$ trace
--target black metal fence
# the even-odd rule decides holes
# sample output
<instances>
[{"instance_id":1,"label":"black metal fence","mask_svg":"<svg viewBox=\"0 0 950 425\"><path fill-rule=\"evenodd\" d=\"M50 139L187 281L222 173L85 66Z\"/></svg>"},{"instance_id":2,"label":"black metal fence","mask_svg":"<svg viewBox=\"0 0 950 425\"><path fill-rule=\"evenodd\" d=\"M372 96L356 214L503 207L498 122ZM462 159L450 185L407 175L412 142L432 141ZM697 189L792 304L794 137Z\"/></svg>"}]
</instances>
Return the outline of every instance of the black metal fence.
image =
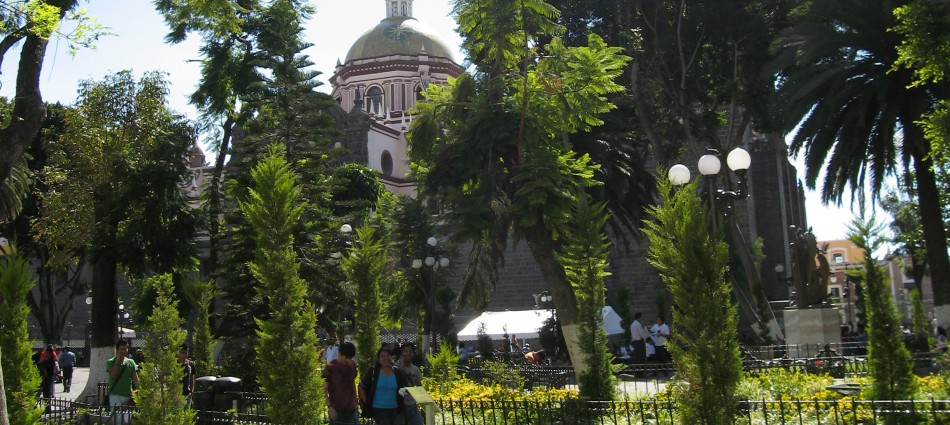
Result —
<instances>
[{"instance_id":1,"label":"black metal fence","mask_svg":"<svg viewBox=\"0 0 950 425\"><path fill-rule=\"evenodd\" d=\"M559 401L492 400L480 401L438 400L438 409L433 416L437 425L600 425L674 424L679 422L679 412L672 400L654 400L605 402ZM824 424L845 425L891 423L950 424L950 400L921 400L875 401L843 399L835 401L766 400L738 402L734 424L739 425L766 424ZM91 406L67 400L54 399L38 401L44 409L43 422L53 424L135 424L135 407L108 408ZM240 410L227 412L196 411L196 424L271 424L264 413ZM313 412L324 422L328 421L325 412ZM362 424L372 423L363 419ZM258 402L247 405L262 405Z\"/></svg>"}]
</instances>

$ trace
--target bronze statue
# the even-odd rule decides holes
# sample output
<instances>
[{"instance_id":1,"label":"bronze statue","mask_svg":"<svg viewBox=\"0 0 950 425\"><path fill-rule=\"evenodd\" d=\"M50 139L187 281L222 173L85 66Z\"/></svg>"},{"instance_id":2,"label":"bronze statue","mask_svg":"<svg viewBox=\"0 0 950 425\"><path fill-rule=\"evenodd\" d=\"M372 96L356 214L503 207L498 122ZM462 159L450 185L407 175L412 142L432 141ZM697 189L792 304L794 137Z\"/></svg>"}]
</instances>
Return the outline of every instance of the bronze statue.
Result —
<instances>
[{"instance_id":1,"label":"bronze statue","mask_svg":"<svg viewBox=\"0 0 950 425\"><path fill-rule=\"evenodd\" d=\"M815 236L810 227L807 232L790 225L790 229L793 234L793 241L790 245L792 256L792 278L795 285L796 294L794 304L798 308L805 308L823 304L827 298L827 287L831 275L829 263L825 255L827 245L819 250Z\"/></svg>"}]
</instances>

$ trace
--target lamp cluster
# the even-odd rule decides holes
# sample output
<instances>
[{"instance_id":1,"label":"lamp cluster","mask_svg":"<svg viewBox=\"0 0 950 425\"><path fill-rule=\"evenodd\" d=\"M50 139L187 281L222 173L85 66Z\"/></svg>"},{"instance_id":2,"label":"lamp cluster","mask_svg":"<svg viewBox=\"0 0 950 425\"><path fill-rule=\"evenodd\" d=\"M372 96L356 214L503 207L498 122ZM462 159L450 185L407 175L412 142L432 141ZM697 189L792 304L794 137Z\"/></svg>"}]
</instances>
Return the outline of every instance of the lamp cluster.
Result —
<instances>
[{"instance_id":1,"label":"lamp cluster","mask_svg":"<svg viewBox=\"0 0 950 425\"><path fill-rule=\"evenodd\" d=\"M741 148L734 148L727 156L726 160L728 168L734 172L742 178L751 165L751 158L748 152ZM700 173L704 176L716 176L721 170L721 162L718 151L714 149L707 149L705 154L698 160L697 167ZM684 164L676 164L669 169L668 178L673 185L682 185L688 183L691 177L689 169Z\"/></svg>"},{"instance_id":2,"label":"lamp cluster","mask_svg":"<svg viewBox=\"0 0 950 425\"><path fill-rule=\"evenodd\" d=\"M416 269L420 269L423 265L437 269L440 267L445 268L450 265L450 258L443 256L437 260L435 256L429 255L422 259L413 259L411 265L412 268ZM430 250L434 248L438 245L438 239L431 235L426 242Z\"/></svg>"}]
</instances>

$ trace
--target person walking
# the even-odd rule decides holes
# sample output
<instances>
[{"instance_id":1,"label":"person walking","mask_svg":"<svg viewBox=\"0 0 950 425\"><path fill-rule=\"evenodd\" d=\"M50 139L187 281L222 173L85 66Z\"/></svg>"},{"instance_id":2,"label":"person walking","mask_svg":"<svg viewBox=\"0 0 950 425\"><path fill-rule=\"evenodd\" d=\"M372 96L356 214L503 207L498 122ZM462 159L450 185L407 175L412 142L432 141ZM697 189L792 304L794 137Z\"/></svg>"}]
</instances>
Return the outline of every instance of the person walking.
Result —
<instances>
[{"instance_id":1,"label":"person walking","mask_svg":"<svg viewBox=\"0 0 950 425\"><path fill-rule=\"evenodd\" d=\"M113 410L113 423L127 423L129 420L129 413L123 414L121 418L116 419L117 410L129 405L132 399L133 393L137 388L138 383L137 366L134 360L128 357L129 351L128 341L124 339L119 339L115 346L115 356L107 361L106 365L106 369L109 376L109 389L108 393L109 397L109 405Z\"/></svg>"},{"instance_id":2,"label":"person walking","mask_svg":"<svg viewBox=\"0 0 950 425\"><path fill-rule=\"evenodd\" d=\"M373 418L375 425L403 425L403 396L406 392L408 381L402 371L394 368L394 364L391 354L384 346L377 351L377 361L362 377L358 389L363 417Z\"/></svg>"},{"instance_id":3,"label":"person walking","mask_svg":"<svg viewBox=\"0 0 950 425\"><path fill-rule=\"evenodd\" d=\"M646 350L645 339L647 335L646 331L640 321L642 317L642 312L635 312L634 319L630 326L630 336L632 347L633 345L632 361L635 366L635 377L643 377L643 368L646 361Z\"/></svg>"},{"instance_id":4,"label":"person walking","mask_svg":"<svg viewBox=\"0 0 950 425\"><path fill-rule=\"evenodd\" d=\"M74 368L76 363L76 355L71 351L70 347L66 346L62 350L59 361L62 374L62 381L64 388L64 392L69 393L71 386Z\"/></svg>"},{"instance_id":5,"label":"person walking","mask_svg":"<svg viewBox=\"0 0 950 425\"><path fill-rule=\"evenodd\" d=\"M324 381L323 388L330 421L330 425L358 424L359 418L357 406L357 394L355 382L357 376L355 364L353 360L356 354L355 345L351 342L345 342L340 345L337 358L327 364L322 373Z\"/></svg>"},{"instance_id":6,"label":"person walking","mask_svg":"<svg viewBox=\"0 0 950 425\"><path fill-rule=\"evenodd\" d=\"M57 361L52 346L47 346L47 347L39 362L39 368L41 379L41 392L44 399L51 399L55 394L55 378L57 374Z\"/></svg>"},{"instance_id":7,"label":"person walking","mask_svg":"<svg viewBox=\"0 0 950 425\"><path fill-rule=\"evenodd\" d=\"M401 352L397 362L395 368L403 372L408 382L408 386L421 386L422 382L422 375L420 369L413 363L415 352L415 345L411 343L406 343L401 348ZM411 395L407 394L403 397L404 405L404 416L406 425L422 425L422 416L416 402Z\"/></svg>"},{"instance_id":8,"label":"person walking","mask_svg":"<svg viewBox=\"0 0 950 425\"><path fill-rule=\"evenodd\" d=\"M666 324L662 315L656 317L656 324L652 327L651 331L653 335L653 339L655 350L655 360L659 367L659 374L666 375L668 364L670 360L669 354L666 348L666 344L670 335L670 327Z\"/></svg>"},{"instance_id":9,"label":"person walking","mask_svg":"<svg viewBox=\"0 0 950 425\"><path fill-rule=\"evenodd\" d=\"M183 367L182 386L183 394L186 398L185 409L190 408L192 401L192 396L195 387L196 371L194 362L188 358L188 352L189 348L187 343L182 343L176 357L178 361Z\"/></svg>"}]
</instances>

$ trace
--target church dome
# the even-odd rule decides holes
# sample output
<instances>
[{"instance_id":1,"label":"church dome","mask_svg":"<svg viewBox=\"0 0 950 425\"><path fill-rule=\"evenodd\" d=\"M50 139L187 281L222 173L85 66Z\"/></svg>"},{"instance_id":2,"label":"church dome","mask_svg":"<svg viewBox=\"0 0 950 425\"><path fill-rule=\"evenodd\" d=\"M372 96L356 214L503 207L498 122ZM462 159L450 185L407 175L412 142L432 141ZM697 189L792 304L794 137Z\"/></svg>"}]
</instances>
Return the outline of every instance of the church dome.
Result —
<instances>
[{"instance_id":1,"label":"church dome","mask_svg":"<svg viewBox=\"0 0 950 425\"><path fill-rule=\"evenodd\" d=\"M391 16L383 20L377 25L360 36L347 53L345 63L355 60L395 55L418 55L423 48L429 57L442 57L454 60L451 49L428 29L414 18L406 16Z\"/></svg>"}]
</instances>

